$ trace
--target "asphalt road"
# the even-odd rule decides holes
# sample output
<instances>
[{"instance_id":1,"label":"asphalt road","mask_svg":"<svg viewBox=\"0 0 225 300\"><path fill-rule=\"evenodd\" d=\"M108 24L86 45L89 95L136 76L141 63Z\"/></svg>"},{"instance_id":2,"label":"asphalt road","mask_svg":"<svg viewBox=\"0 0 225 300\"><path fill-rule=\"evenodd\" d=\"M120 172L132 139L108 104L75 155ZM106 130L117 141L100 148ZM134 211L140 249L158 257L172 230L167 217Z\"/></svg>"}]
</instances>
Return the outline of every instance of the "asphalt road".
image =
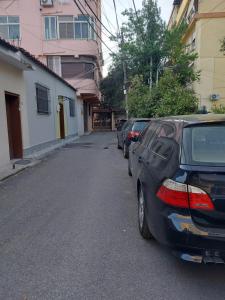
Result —
<instances>
[{"instance_id":1,"label":"asphalt road","mask_svg":"<svg viewBox=\"0 0 225 300\"><path fill-rule=\"evenodd\" d=\"M225 266L206 265L194 265L181 262L172 256L170 252L160 246L155 242L146 242L140 237L137 227L137 205L131 180L127 174L127 161L122 158L122 152L116 149L115 133L98 133L90 136L81 138L75 147L66 147L56 152L34 168L28 169L22 173L9 179L0 185L0 300L15 299L23 300L38 299L42 300L49 299L88 299L92 300L99 299L163 299L178 300L225 299Z\"/></svg>"}]
</instances>

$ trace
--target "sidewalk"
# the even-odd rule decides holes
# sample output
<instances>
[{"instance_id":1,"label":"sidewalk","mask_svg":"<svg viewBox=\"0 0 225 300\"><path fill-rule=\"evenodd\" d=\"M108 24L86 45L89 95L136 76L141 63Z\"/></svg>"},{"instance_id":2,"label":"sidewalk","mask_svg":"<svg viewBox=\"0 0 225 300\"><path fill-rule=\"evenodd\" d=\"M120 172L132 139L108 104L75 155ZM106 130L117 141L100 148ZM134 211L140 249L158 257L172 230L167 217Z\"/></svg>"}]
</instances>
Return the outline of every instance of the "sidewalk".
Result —
<instances>
[{"instance_id":1,"label":"sidewalk","mask_svg":"<svg viewBox=\"0 0 225 300\"><path fill-rule=\"evenodd\" d=\"M58 143L45 148L39 151L34 152L31 154L26 156L22 159L18 159L12 160L9 164L2 168L0 168L0 182L22 171L27 168L32 167L36 165L41 162L43 158L49 155L57 149L59 149L68 144L76 143L76 142L80 137L77 136L70 139L62 140L58 142Z\"/></svg>"}]
</instances>

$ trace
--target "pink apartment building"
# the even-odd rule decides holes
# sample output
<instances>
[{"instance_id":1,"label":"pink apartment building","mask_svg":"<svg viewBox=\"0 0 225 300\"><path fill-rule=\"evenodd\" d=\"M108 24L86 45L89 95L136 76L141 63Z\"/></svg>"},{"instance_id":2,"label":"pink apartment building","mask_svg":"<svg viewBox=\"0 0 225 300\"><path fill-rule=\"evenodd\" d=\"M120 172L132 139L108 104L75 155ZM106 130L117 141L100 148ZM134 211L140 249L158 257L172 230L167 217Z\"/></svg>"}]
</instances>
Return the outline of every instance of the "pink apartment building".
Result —
<instances>
[{"instance_id":1,"label":"pink apartment building","mask_svg":"<svg viewBox=\"0 0 225 300\"><path fill-rule=\"evenodd\" d=\"M61 76L77 89L77 93L79 106L77 110L80 117L80 122L79 126L80 134L84 131L92 131L92 106L99 102L101 97L99 89L99 82L101 78L102 60L102 53L101 42L99 38L101 35L101 28L97 18L101 19L101 0L78 0L76 1L81 8L82 14L73 0L5 0L0 2L0 36L17 46L24 48L45 64L51 69Z\"/></svg>"}]
</instances>

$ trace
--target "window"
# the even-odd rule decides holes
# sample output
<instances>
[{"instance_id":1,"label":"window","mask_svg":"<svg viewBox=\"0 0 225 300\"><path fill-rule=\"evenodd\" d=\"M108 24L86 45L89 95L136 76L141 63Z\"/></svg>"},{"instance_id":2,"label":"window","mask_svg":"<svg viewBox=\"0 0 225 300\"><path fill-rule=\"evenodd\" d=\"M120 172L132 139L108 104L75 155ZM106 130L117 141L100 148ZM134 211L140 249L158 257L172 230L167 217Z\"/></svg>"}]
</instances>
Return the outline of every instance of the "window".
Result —
<instances>
[{"instance_id":1,"label":"window","mask_svg":"<svg viewBox=\"0 0 225 300\"><path fill-rule=\"evenodd\" d=\"M46 16L44 20L45 20L45 39L48 40L57 39L57 17L55 16Z\"/></svg>"},{"instance_id":2,"label":"window","mask_svg":"<svg viewBox=\"0 0 225 300\"><path fill-rule=\"evenodd\" d=\"M73 57L69 56L63 56L62 55L61 60L62 78L72 78L77 77L75 78L94 79L95 72L94 74L95 67L95 64L90 62L82 61L81 59L77 59Z\"/></svg>"},{"instance_id":3,"label":"window","mask_svg":"<svg viewBox=\"0 0 225 300\"><path fill-rule=\"evenodd\" d=\"M133 131L137 131L141 132L149 125L149 121L138 121L134 123L132 129Z\"/></svg>"},{"instance_id":4,"label":"window","mask_svg":"<svg viewBox=\"0 0 225 300\"><path fill-rule=\"evenodd\" d=\"M168 160L169 159L171 155L173 150L177 143L176 144L175 138L176 130L174 126L171 125L173 124L163 124L160 129L157 135L153 141L151 146L151 150L154 154L159 156L160 158L164 160Z\"/></svg>"},{"instance_id":5,"label":"window","mask_svg":"<svg viewBox=\"0 0 225 300\"><path fill-rule=\"evenodd\" d=\"M49 69L50 69L60 76L62 76L61 65L61 57L59 56L48 56L47 59L47 65Z\"/></svg>"},{"instance_id":6,"label":"window","mask_svg":"<svg viewBox=\"0 0 225 300\"><path fill-rule=\"evenodd\" d=\"M74 18L75 24L75 38L78 39L95 39L95 31L94 33L95 23L94 18L87 15L85 16L81 15L83 16L79 16L76 18Z\"/></svg>"},{"instance_id":7,"label":"window","mask_svg":"<svg viewBox=\"0 0 225 300\"><path fill-rule=\"evenodd\" d=\"M70 117L75 117L75 100L73 99L69 99L69 105L70 113Z\"/></svg>"},{"instance_id":8,"label":"window","mask_svg":"<svg viewBox=\"0 0 225 300\"><path fill-rule=\"evenodd\" d=\"M40 114L50 114L50 105L49 107L50 99L50 93L49 89L39 84L36 84L36 94L37 108L37 112Z\"/></svg>"},{"instance_id":9,"label":"window","mask_svg":"<svg viewBox=\"0 0 225 300\"><path fill-rule=\"evenodd\" d=\"M81 15L77 17L77 18L71 15L66 15L68 16L46 16L44 17L45 29L45 36L46 40L50 40L59 38L62 39L96 39L95 30L95 19L92 17L88 15Z\"/></svg>"},{"instance_id":10,"label":"window","mask_svg":"<svg viewBox=\"0 0 225 300\"><path fill-rule=\"evenodd\" d=\"M220 125L203 125L184 128L183 139L182 156L181 160L183 164L200 165L214 165L218 166L225 165L225 123Z\"/></svg>"},{"instance_id":11,"label":"window","mask_svg":"<svg viewBox=\"0 0 225 300\"><path fill-rule=\"evenodd\" d=\"M20 39L20 31L19 16L0 16L0 36L5 39L8 40L13 40Z\"/></svg>"},{"instance_id":12,"label":"window","mask_svg":"<svg viewBox=\"0 0 225 300\"><path fill-rule=\"evenodd\" d=\"M59 29L59 38L62 39L74 39L74 20L73 16L60 16L58 17Z\"/></svg>"}]
</instances>

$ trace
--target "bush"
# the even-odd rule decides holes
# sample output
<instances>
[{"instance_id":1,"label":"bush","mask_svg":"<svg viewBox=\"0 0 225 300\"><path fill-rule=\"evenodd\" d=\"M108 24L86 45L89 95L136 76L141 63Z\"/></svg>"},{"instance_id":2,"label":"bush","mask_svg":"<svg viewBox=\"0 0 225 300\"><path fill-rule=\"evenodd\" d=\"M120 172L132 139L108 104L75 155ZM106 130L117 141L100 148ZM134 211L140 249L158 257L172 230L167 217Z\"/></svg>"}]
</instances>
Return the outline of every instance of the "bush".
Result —
<instances>
[{"instance_id":1,"label":"bush","mask_svg":"<svg viewBox=\"0 0 225 300\"><path fill-rule=\"evenodd\" d=\"M225 106L221 105L219 107L215 105L212 110L214 110L212 111L216 114L225 114Z\"/></svg>"},{"instance_id":2,"label":"bush","mask_svg":"<svg viewBox=\"0 0 225 300\"><path fill-rule=\"evenodd\" d=\"M173 72L169 70L170 71L166 71L159 81L158 90L160 97L158 105L156 109L156 115L159 117L174 115L182 115L196 113L198 108L198 100L193 90L189 88L186 88L180 84Z\"/></svg>"}]
</instances>

